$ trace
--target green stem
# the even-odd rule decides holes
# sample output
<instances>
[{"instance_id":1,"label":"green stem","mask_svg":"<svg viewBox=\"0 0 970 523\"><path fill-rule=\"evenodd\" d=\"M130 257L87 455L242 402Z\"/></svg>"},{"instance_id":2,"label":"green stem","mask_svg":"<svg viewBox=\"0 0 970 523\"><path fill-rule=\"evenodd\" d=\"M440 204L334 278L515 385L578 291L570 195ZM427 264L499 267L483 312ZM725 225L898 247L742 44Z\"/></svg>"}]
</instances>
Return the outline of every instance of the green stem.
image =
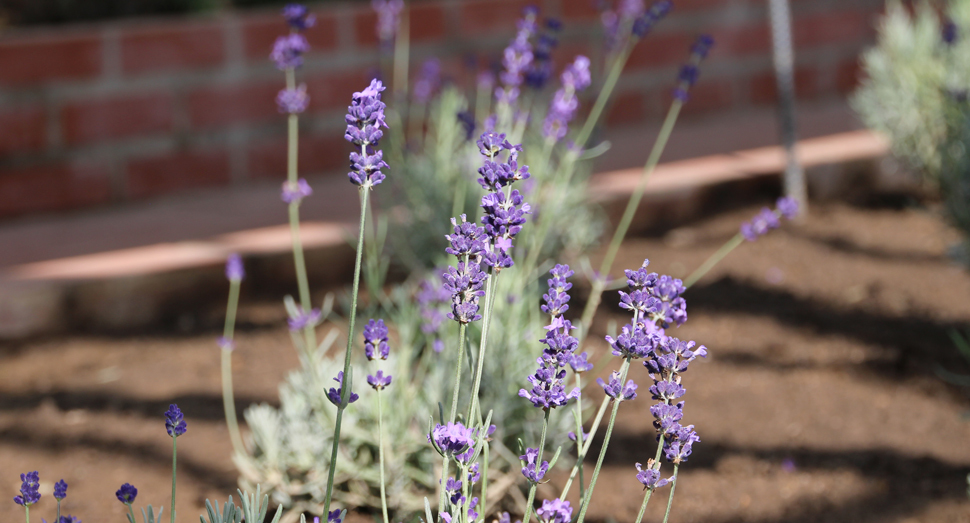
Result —
<instances>
[{"instance_id":1,"label":"green stem","mask_svg":"<svg viewBox=\"0 0 970 523\"><path fill-rule=\"evenodd\" d=\"M671 485L668 500L664 517L663 523L667 523L671 509L675 490L678 480L677 473L678 475L679 464L675 464L674 467L673 477L671 481Z\"/></svg>"},{"instance_id":2,"label":"green stem","mask_svg":"<svg viewBox=\"0 0 970 523\"><path fill-rule=\"evenodd\" d=\"M632 48L632 43L628 42L625 46L618 54L614 61L602 88L599 93L595 102L581 130L574 141L577 148L584 148L605 107L607 102L611 95L621 74Z\"/></svg>"},{"instance_id":3,"label":"green stem","mask_svg":"<svg viewBox=\"0 0 970 523\"><path fill-rule=\"evenodd\" d=\"M57 500L57 506L56 519L53 523L60 523L61 518L60 513L61 515L61 500Z\"/></svg>"},{"instance_id":4,"label":"green stem","mask_svg":"<svg viewBox=\"0 0 970 523\"><path fill-rule=\"evenodd\" d=\"M593 437L597 432L609 403L610 398L605 396L601 404L582 449L584 458L589 450ZM578 462L574 466L560 496L560 500L564 500L570 489L573 482L581 468L582 463Z\"/></svg>"},{"instance_id":5,"label":"green stem","mask_svg":"<svg viewBox=\"0 0 970 523\"><path fill-rule=\"evenodd\" d=\"M684 282L684 287L689 288L701 278L707 274L711 269L737 247L743 243L744 239L742 235L738 233L730 239L704 262L701 266L689 275Z\"/></svg>"},{"instance_id":6,"label":"green stem","mask_svg":"<svg viewBox=\"0 0 970 523\"><path fill-rule=\"evenodd\" d=\"M341 429L343 412L346 407L351 392L350 388L350 366L354 335L361 267L365 226L369 189L361 186L360 192L361 208L351 301L347 339L343 372L344 379L341 392L341 401L337 410L328 477L328 481L324 505L324 513L329 515L337 457L337 452Z\"/></svg>"},{"instance_id":7,"label":"green stem","mask_svg":"<svg viewBox=\"0 0 970 523\"><path fill-rule=\"evenodd\" d=\"M471 424L473 419L479 419L480 423L480 412L478 396L482 377L484 358L487 342L487 338L497 286L496 284L499 273L495 271L494 273L490 267L489 272L490 274L486 283L486 305L482 321L482 331L473 385L472 394L469 405L467 422Z\"/></svg>"},{"instance_id":8,"label":"green stem","mask_svg":"<svg viewBox=\"0 0 970 523\"><path fill-rule=\"evenodd\" d=\"M455 377L453 387L453 395L449 418L450 423L456 422L461 378L462 363L465 350L465 337L467 324L461 323L459 326L459 345L456 365L455 370ZM443 456L442 469L442 481L439 498L439 514L444 511L445 497L445 490L444 485L448 474L450 463L450 459L447 454Z\"/></svg>"},{"instance_id":9,"label":"green stem","mask_svg":"<svg viewBox=\"0 0 970 523\"><path fill-rule=\"evenodd\" d=\"M383 414L381 394L381 389L377 390L379 421L379 455L380 477L380 488L383 519L384 523L389 523L386 496L384 461L383 438Z\"/></svg>"},{"instance_id":10,"label":"green stem","mask_svg":"<svg viewBox=\"0 0 970 523\"><path fill-rule=\"evenodd\" d=\"M232 446L235 454L242 455L244 451L234 404L234 390L232 376L232 349L230 344L222 349L221 364L222 390L225 417ZM239 298L240 280L230 280L230 289L223 337L231 343L234 336L234 328Z\"/></svg>"},{"instance_id":11,"label":"green stem","mask_svg":"<svg viewBox=\"0 0 970 523\"><path fill-rule=\"evenodd\" d=\"M545 409L543 423L541 432L540 443L538 449L538 454L536 459L535 470L537 474L541 465L545 441L547 433L548 423L550 417L551 409ZM538 483L532 483L530 489L526 506L525 516L522 523L529 523L532 515L535 495Z\"/></svg>"},{"instance_id":12,"label":"green stem","mask_svg":"<svg viewBox=\"0 0 970 523\"><path fill-rule=\"evenodd\" d=\"M176 491L176 475L177 453L177 436L173 436L173 447L172 470L172 496L171 507L170 522L175 523L175 513Z\"/></svg>"},{"instance_id":13,"label":"green stem","mask_svg":"<svg viewBox=\"0 0 970 523\"><path fill-rule=\"evenodd\" d=\"M483 460L481 474L482 481L480 505L481 506L477 520L478 522L484 521L485 515L485 510L487 506L487 492L488 478L489 456L489 444L487 438L483 448Z\"/></svg>"},{"instance_id":14,"label":"green stem","mask_svg":"<svg viewBox=\"0 0 970 523\"><path fill-rule=\"evenodd\" d=\"M582 333L587 332L600 301L606 282L606 278L611 268L620 246L625 237L644 192L647 181L657 165L672 132L683 103L676 99L671 105L637 185L628 202L620 221L617 226L600 267L599 274L594 281L590 297L585 306L581 320Z\"/></svg>"},{"instance_id":15,"label":"green stem","mask_svg":"<svg viewBox=\"0 0 970 523\"><path fill-rule=\"evenodd\" d=\"M26 523L29 523L29 505L24 504L25 509L25 513Z\"/></svg>"},{"instance_id":16,"label":"green stem","mask_svg":"<svg viewBox=\"0 0 970 523\"><path fill-rule=\"evenodd\" d=\"M579 499L582 500L584 495L584 471L583 463L585 456L585 440L583 436L582 419L582 392L581 375L574 372L577 390L580 390L580 396L576 398L576 420L577 430L576 434L577 446L577 465L579 473Z\"/></svg>"},{"instance_id":17,"label":"green stem","mask_svg":"<svg viewBox=\"0 0 970 523\"><path fill-rule=\"evenodd\" d=\"M619 406L623 401L615 399L607 429L604 439L591 480L586 496L582 501L581 508L577 523L583 523L585 516L590 504L600 470L602 466L612 433ZM630 363L630 359L626 358L620 370L620 380L621 388L626 379Z\"/></svg>"},{"instance_id":18,"label":"green stem","mask_svg":"<svg viewBox=\"0 0 970 523\"><path fill-rule=\"evenodd\" d=\"M125 503L128 507L129 511L129 515L131 523L136 523L135 515L134 514L131 503Z\"/></svg>"}]
</instances>

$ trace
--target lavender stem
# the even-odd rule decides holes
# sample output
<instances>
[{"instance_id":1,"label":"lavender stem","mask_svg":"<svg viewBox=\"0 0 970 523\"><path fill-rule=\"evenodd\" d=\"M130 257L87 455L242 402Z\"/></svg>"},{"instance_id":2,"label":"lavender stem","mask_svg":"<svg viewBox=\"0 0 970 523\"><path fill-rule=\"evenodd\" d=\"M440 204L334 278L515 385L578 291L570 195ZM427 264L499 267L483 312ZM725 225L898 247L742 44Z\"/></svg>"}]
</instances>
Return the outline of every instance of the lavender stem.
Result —
<instances>
[{"instance_id":1,"label":"lavender stem","mask_svg":"<svg viewBox=\"0 0 970 523\"><path fill-rule=\"evenodd\" d=\"M173 443L172 473L172 499L171 504L172 506L170 518L170 523L175 523L175 512L176 490L176 475L177 453L177 435L172 435Z\"/></svg>"},{"instance_id":2,"label":"lavender stem","mask_svg":"<svg viewBox=\"0 0 970 523\"><path fill-rule=\"evenodd\" d=\"M653 488L648 488L643 501L636 520L635 523L639 523L641 522L647 506L654 490ZM662 433L658 442L658 446L654 460L655 463L658 463L661 455L664 443L664 436ZM658 471L661 467L659 465L657 469ZM669 404L669 401L665 402Z\"/></svg>"},{"instance_id":3,"label":"lavender stem","mask_svg":"<svg viewBox=\"0 0 970 523\"><path fill-rule=\"evenodd\" d=\"M384 462L383 413L381 394L382 389L377 389L378 407L379 435L379 455L380 477L380 489L382 509L383 519L383 523L389 523L386 495Z\"/></svg>"},{"instance_id":4,"label":"lavender stem","mask_svg":"<svg viewBox=\"0 0 970 523\"><path fill-rule=\"evenodd\" d=\"M451 408L449 418L450 423L455 423L457 415L461 376L462 363L465 350L465 337L467 325L464 323L459 323L459 344L457 360L455 370L455 375ZM444 511L446 493L445 492L444 483L447 479L450 466L450 460L448 455L444 455L443 459L441 480L442 484L439 497L439 515ZM486 290L490 284L490 281L486 281ZM467 265L467 256L465 262Z\"/></svg>"},{"instance_id":5,"label":"lavender stem","mask_svg":"<svg viewBox=\"0 0 970 523\"><path fill-rule=\"evenodd\" d=\"M221 363L222 391L225 416L232 446L235 454L243 456L244 448L240 434L234 401L234 390L232 376L232 346L228 344L222 348ZM230 289L223 337L231 343L234 336L234 329L241 281L233 279L230 282Z\"/></svg>"},{"instance_id":6,"label":"lavender stem","mask_svg":"<svg viewBox=\"0 0 970 523\"><path fill-rule=\"evenodd\" d=\"M671 509L676 485L678 477L677 477L679 466L680 465L676 464L674 466L673 476L671 480L671 485L668 500L664 517L663 523L667 523Z\"/></svg>"},{"instance_id":7,"label":"lavender stem","mask_svg":"<svg viewBox=\"0 0 970 523\"><path fill-rule=\"evenodd\" d=\"M364 236L367 206L369 193L369 187L361 187L360 192L361 209L352 292L348 331L343 374L350 381L350 365L356 317ZM337 411L328 476L328 481L324 506L324 513L329 514L337 456L338 446L344 409L346 408L351 391L351 386L342 386L341 395L341 401Z\"/></svg>"},{"instance_id":8,"label":"lavender stem","mask_svg":"<svg viewBox=\"0 0 970 523\"><path fill-rule=\"evenodd\" d=\"M591 445L593 435L596 433L604 416L610 400L609 396L605 396L601 404L582 449L584 458L588 452ZM564 500L570 489L572 483L581 467L581 463L577 463L573 468L561 494L559 499Z\"/></svg>"},{"instance_id":9,"label":"lavender stem","mask_svg":"<svg viewBox=\"0 0 970 523\"><path fill-rule=\"evenodd\" d=\"M490 324L496 291L495 279L497 281L498 273L489 268L489 275L486 285L486 305L482 321L482 332L477 361L477 365L467 419L471 424L474 416L480 420L480 407L478 399L482 375L485 352L487 344L487 337Z\"/></svg>"},{"instance_id":10,"label":"lavender stem","mask_svg":"<svg viewBox=\"0 0 970 523\"><path fill-rule=\"evenodd\" d=\"M744 239L740 232L730 239L704 262L701 266L691 273L684 281L684 287L689 288L701 278L707 274L711 269L737 247L743 243Z\"/></svg>"},{"instance_id":11,"label":"lavender stem","mask_svg":"<svg viewBox=\"0 0 970 523\"><path fill-rule=\"evenodd\" d=\"M542 462L543 452L551 410L550 408L545 408L543 423L541 432L540 443L538 449L538 455L536 458L535 471L537 475ZM533 504L537 487L537 483L532 483L527 500L525 516L522 523L529 523L533 512Z\"/></svg>"}]
</instances>

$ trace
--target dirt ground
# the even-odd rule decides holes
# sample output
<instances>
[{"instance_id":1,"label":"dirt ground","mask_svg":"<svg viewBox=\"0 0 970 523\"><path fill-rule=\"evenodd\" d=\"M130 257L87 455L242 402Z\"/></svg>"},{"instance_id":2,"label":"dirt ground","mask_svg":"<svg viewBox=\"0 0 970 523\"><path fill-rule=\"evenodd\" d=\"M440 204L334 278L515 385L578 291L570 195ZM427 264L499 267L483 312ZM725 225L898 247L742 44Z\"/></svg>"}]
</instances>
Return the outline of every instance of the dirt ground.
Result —
<instances>
[{"instance_id":1,"label":"dirt ground","mask_svg":"<svg viewBox=\"0 0 970 523\"><path fill-rule=\"evenodd\" d=\"M967 479L970 468L970 391L946 384L935 375L937 367L970 374L970 367L956 352L946 332L970 324L970 273L948 260L945 250L959 237L930 210L919 208L864 208L827 204L815 206L805 223L789 224L752 244L745 244L687 293L689 322L673 334L706 344L712 356L691 366L683 381L688 390L685 423L694 423L702 440L681 470L672 522L970 522ZM127 481L139 487L138 504L170 504L170 440L164 433L162 412L174 401L187 413L189 433L179 440L179 521L195 521L206 497L222 499L236 488L221 402L216 329L199 334L156 334L127 338L80 336L40 340L0 349L0 486L11 499L19 488L19 472L40 470L43 499L31 512L35 521L53 519L52 484L62 477L71 485L63 509L87 522L124 521L124 506L113 497L117 487ZM632 463L652 457L655 448L648 395L623 405L588 518L596 521L633 520L643 495ZM285 331L281 304L248 302L241 313L247 328L239 334L234 363L239 405L277 401L276 385L298 363ZM615 268L636 268L646 256L654 270L683 277L720 246L757 207L722 214L656 237L633 238L625 244ZM15 522L24 515L10 500L0 504L0 522ZM612 296L607 298L597 325L601 330L610 316L623 320ZM650 505L645 521L661 521L666 489ZM647 380L642 368L630 375Z\"/></svg>"}]
</instances>

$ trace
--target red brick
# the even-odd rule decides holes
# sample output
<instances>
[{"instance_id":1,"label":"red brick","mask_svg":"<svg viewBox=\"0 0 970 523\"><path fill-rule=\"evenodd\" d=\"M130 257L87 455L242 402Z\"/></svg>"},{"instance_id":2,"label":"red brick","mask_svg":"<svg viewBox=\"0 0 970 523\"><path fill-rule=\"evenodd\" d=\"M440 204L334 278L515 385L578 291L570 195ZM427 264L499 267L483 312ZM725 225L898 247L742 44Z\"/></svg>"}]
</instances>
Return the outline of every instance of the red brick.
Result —
<instances>
[{"instance_id":1,"label":"red brick","mask_svg":"<svg viewBox=\"0 0 970 523\"><path fill-rule=\"evenodd\" d=\"M193 128L216 128L238 123L266 121L276 117L280 118L275 101L276 96L283 85L282 77L278 82L267 82L252 84L238 84L203 87L187 96L187 107L190 123ZM311 106L315 102L311 97Z\"/></svg>"},{"instance_id":2,"label":"red brick","mask_svg":"<svg viewBox=\"0 0 970 523\"><path fill-rule=\"evenodd\" d=\"M351 147L338 132L332 134L300 138L299 146L298 168L301 176L311 173L328 172L346 168ZM250 178L273 178L281 180L286 179L287 159L287 144L285 140L272 140L249 145L248 166Z\"/></svg>"},{"instance_id":3,"label":"red brick","mask_svg":"<svg viewBox=\"0 0 970 523\"><path fill-rule=\"evenodd\" d=\"M213 150L211 151L177 151L164 155L134 159L129 161L127 167L128 197L139 198L181 191L187 189L228 184L230 178L228 154L223 150Z\"/></svg>"},{"instance_id":4,"label":"red brick","mask_svg":"<svg viewBox=\"0 0 970 523\"><path fill-rule=\"evenodd\" d=\"M516 21L521 18L524 8L535 3L525 0L463 0L460 6L460 35L465 36L472 34L478 35L490 32L497 31L510 34L514 33L516 26Z\"/></svg>"},{"instance_id":5,"label":"red brick","mask_svg":"<svg viewBox=\"0 0 970 523\"><path fill-rule=\"evenodd\" d=\"M744 3L734 0L676 0L674 5L677 13L683 12L705 10L711 10L722 7L735 6L739 3Z\"/></svg>"},{"instance_id":6,"label":"red brick","mask_svg":"<svg viewBox=\"0 0 970 523\"><path fill-rule=\"evenodd\" d=\"M411 3L408 16L409 22L409 37L412 42L428 42L442 39L447 35L447 29L444 8L439 2ZM371 46L378 44L378 38L376 33L377 15L371 8L361 8L355 14L354 18L356 41L358 45Z\"/></svg>"},{"instance_id":7,"label":"red brick","mask_svg":"<svg viewBox=\"0 0 970 523\"><path fill-rule=\"evenodd\" d=\"M0 154L5 154L34 151L41 149L45 146L46 128L46 121L44 108L37 106L11 108L0 111Z\"/></svg>"},{"instance_id":8,"label":"red brick","mask_svg":"<svg viewBox=\"0 0 970 523\"><path fill-rule=\"evenodd\" d=\"M44 211L54 211L80 207L107 202L110 198L110 188L107 171L102 166L81 164L51 164L0 171L0 215L7 216Z\"/></svg>"},{"instance_id":9,"label":"red brick","mask_svg":"<svg viewBox=\"0 0 970 523\"><path fill-rule=\"evenodd\" d=\"M749 98L752 103L759 104L774 104L778 99L776 79L773 70L753 75L749 83ZM817 97L819 93L819 77L818 72L815 68L804 67L795 69L794 76L796 98L801 99L811 99Z\"/></svg>"},{"instance_id":10,"label":"red brick","mask_svg":"<svg viewBox=\"0 0 970 523\"><path fill-rule=\"evenodd\" d=\"M861 66L857 58L852 58L840 64L836 71L836 88L840 93L845 94L853 92L859 86L862 76Z\"/></svg>"},{"instance_id":11,"label":"red brick","mask_svg":"<svg viewBox=\"0 0 970 523\"><path fill-rule=\"evenodd\" d=\"M686 115L713 112L731 107L734 103L733 86L728 78L706 79L702 76L696 85L691 88L688 101L681 112Z\"/></svg>"},{"instance_id":12,"label":"red brick","mask_svg":"<svg viewBox=\"0 0 970 523\"><path fill-rule=\"evenodd\" d=\"M564 20L594 20L599 18L599 12L594 2L579 0L562 0L562 12Z\"/></svg>"},{"instance_id":13,"label":"red brick","mask_svg":"<svg viewBox=\"0 0 970 523\"><path fill-rule=\"evenodd\" d=\"M121 54L122 68L125 73L139 73L187 68L201 68L218 66L223 62L225 54L222 24L217 22L199 23L188 25L180 25L150 26L127 31L121 35Z\"/></svg>"},{"instance_id":14,"label":"red brick","mask_svg":"<svg viewBox=\"0 0 970 523\"><path fill-rule=\"evenodd\" d=\"M80 34L72 36L50 36L23 38L7 38L0 42L0 85L21 85L36 84L56 80L74 80L95 77L102 72L102 42L99 34Z\"/></svg>"},{"instance_id":15,"label":"red brick","mask_svg":"<svg viewBox=\"0 0 970 523\"><path fill-rule=\"evenodd\" d=\"M69 145L166 132L172 130L173 101L170 95L163 93L149 93L143 94L83 100L71 102L62 109L61 116L62 128L65 140Z\"/></svg>"},{"instance_id":16,"label":"red brick","mask_svg":"<svg viewBox=\"0 0 970 523\"><path fill-rule=\"evenodd\" d=\"M369 82L372 76L366 70L357 69L346 71L330 71L309 76L305 79L310 100L309 111L314 112L321 112L349 106L354 92L361 91ZM388 98L389 91L384 94Z\"/></svg>"},{"instance_id":17,"label":"red brick","mask_svg":"<svg viewBox=\"0 0 970 523\"><path fill-rule=\"evenodd\" d=\"M693 38L683 33L672 33L670 34L659 34L649 35L634 48L629 57L627 67L635 69L654 67L676 64L687 60L690 54L690 48Z\"/></svg>"},{"instance_id":18,"label":"red brick","mask_svg":"<svg viewBox=\"0 0 970 523\"><path fill-rule=\"evenodd\" d=\"M863 42L871 38L874 33L874 12L858 10L856 11L828 11L818 14L798 16L793 17L793 42L796 49L808 46L826 45L850 42Z\"/></svg>"},{"instance_id":19,"label":"red brick","mask_svg":"<svg viewBox=\"0 0 970 523\"><path fill-rule=\"evenodd\" d=\"M625 92L614 95L611 106L605 120L607 126L635 124L643 122L646 118L646 94L639 92ZM580 118L579 121L585 120Z\"/></svg>"},{"instance_id":20,"label":"red brick","mask_svg":"<svg viewBox=\"0 0 970 523\"><path fill-rule=\"evenodd\" d=\"M711 52L711 58L715 60L720 57L731 56L739 56L755 54L761 54L770 55L772 44L769 22L765 20L762 24L737 27L728 27L716 28L709 32L714 38L715 43Z\"/></svg>"},{"instance_id":21,"label":"red brick","mask_svg":"<svg viewBox=\"0 0 970 523\"><path fill-rule=\"evenodd\" d=\"M253 61L268 60L275 40L288 32L287 26L277 12L272 12L250 17L243 20L242 27L244 50L246 58ZM333 14L317 11L315 25L304 32L311 47L311 53L335 50L338 44L338 30L337 21Z\"/></svg>"}]
</instances>

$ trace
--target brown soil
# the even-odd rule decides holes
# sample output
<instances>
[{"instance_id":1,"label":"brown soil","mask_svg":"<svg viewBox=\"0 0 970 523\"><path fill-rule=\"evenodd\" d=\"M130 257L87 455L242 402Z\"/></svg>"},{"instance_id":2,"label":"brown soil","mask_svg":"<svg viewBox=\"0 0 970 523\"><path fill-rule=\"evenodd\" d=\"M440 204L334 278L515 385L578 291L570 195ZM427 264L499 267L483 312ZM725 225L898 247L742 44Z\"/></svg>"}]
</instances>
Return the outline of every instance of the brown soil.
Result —
<instances>
[{"instance_id":1,"label":"brown soil","mask_svg":"<svg viewBox=\"0 0 970 523\"><path fill-rule=\"evenodd\" d=\"M948 329L970 323L970 274L947 259L944 251L959 237L930 211L921 209L863 209L830 203L813 208L811 217L737 250L687 294L691 321L674 333L707 344L712 356L693 365L685 377L687 422L695 424L702 440L680 474L672 522L970 522L966 475L970 470L970 402L964 390L945 384L933 374L938 366L970 374L947 335ZM35 341L0 352L0 484L11 498L19 486L18 472L40 470L44 498L31 514L52 520L52 483L63 476L71 486L63 510L90 522L123 521L124 506L113 497L120 483L131 482L140 489L138 503L169 504L170 440L164 434L162 414L171 401L188 413L189 435L179 439L179 520L194 521L206 497L222 499L236 488L221 403L215 331L197 335L156 335L126 338L72 337ZM634 519L643 496L632 463L653 457L654 444L647 396L623 405L589 515L595 521ZM252 303L243 308L244 323L234 360L239 408L256 401L276 402L276 385L298 362L283 328L280 306ZM758 209L747 207L654 237L628 240L615 267L635 268L648 256L652 269L682 277L735 232L738 224ZM0 521L13 522L24 516L19 506L0 502ZM666 489L649 506L646 521L661 521ZM623 322L622 314L604 314L598 324L603 330L609 317ZM602 311L617 311L615 299L608 296ZM630 375L645 382L643 368Z\"/></svg>"}]
</instances>

